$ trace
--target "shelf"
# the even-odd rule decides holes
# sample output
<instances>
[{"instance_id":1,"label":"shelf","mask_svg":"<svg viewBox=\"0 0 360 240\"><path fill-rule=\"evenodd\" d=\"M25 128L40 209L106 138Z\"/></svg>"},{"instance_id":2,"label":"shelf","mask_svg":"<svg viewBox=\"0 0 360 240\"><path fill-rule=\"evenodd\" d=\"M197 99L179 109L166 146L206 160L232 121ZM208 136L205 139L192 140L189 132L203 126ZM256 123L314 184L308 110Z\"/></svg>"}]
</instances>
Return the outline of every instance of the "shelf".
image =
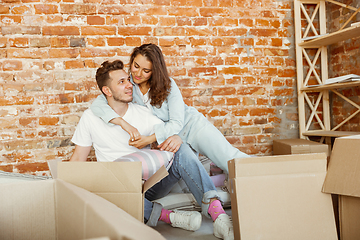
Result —
<instances>
[{"instance_id":1,"label":"shelf","mask_svg":"<svg viewBox=\"0 0 360 240\"><path fill-rule=\"evenodd\" d=\"M360 36L360 25L355 25L357 26L350 27L322 36L318 37L318 38L302 42L298 44L299 46L309 48L318 48L322 46L326 46L329 45L345 40Z\"/></svg>"},{"instance_id":2,"label":"shelf","mask_svg":"<svg viewBox=\"0 0 360 240\"><path fill-rule=\"evenodd\" d=\"M307 87L301 88L301 91L308 92L317 92L321 90L327 90L343 88L347 88L356 86L360 86L360 81L350 81L348 82L337 83L329 84L319 85L312 87Z\"/></svg>"},{"instance_id":3,"label":"shelf","mask_svg":"<svg viewBox=\"0 0 360 240\"><path fill-rule=\"evenodd\" d=\"M314 130L312 131L307 131L302 134L305 136L315 136L332 137L343 137L353 135L360 135L360 132L341 131L330 131L318 130Z\"/></svg>"}]
</instances>

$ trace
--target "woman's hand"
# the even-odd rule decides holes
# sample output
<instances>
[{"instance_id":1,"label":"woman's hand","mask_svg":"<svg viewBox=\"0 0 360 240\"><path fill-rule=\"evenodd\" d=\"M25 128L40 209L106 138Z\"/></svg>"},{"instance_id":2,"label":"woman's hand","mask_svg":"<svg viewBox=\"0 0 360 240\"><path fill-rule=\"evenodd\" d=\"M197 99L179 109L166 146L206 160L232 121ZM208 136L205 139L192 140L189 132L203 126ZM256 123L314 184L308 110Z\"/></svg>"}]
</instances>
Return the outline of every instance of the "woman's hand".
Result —
<instances>
[{"instance_id":1,"label":"woman's hand","mask_svg":"<svg viewBox=\"0 0 360 240\"><path fill-rule=\"evenodd\" d=\"M131 140L135 141L140 139L141 136L137 129L128 123L120 117L116 118L115 118L110 121L112 123L121 126L123 130L125 130L130 136L130 140Z\"/></svg>"},{"instance_id":2,"label":"woman's hand","mask_svg":"<svg viewBox=\"0 0 360 240\"><path fill-rule=\"evenodd\" d=\"M137 147L135 148L141 149L147 146L153 142L154 142L153 135L149 136L144 136L140 135L140 137L136 140L132 141L130 138L129 143L129 145L132 146Z\"/></svg>"},{"instance_id":3,"label":"woman's hand","mask_svg":"<svg viewBox=\"0 0 360 240\"><path fill-rule=\"evenodd\" d=\"M177 135L173 135L168 138L162 143L157 146L163 151L169 151L175 153L179 150L180 147L183 142L181 138Z\"/></svg>"}]
</instances>

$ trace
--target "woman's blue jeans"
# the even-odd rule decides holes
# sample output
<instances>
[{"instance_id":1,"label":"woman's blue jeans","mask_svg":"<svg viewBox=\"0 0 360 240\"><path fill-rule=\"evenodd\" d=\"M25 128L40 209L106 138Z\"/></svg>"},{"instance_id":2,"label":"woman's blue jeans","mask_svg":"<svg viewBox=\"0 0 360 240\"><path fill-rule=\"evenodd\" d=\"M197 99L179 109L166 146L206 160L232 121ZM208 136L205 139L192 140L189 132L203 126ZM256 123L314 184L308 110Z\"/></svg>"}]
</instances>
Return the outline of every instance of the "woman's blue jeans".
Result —
<instances>
[{"instance_id":1,"label":"woman's blue jeans","mask_svg":"<svg viewBox=\"0 0 360 240\"><path fill-rule=\"evenodd\" d=\"M144 206L144 214L145 222L150 226L156 226L161 213L162 206L157 203L152 203L151 201L161 198L167 195L175 184L182 178L200 206L202 207L202 212L205 216L209 216L207 210L208 212L209 203L210 199L215 198L220 199L219 195L210 177L194 152L188 145L183 143L180 148L176 153L172 164L169 170L169 175L156 184L145 193Z\"/></svg>"}]
</instances>

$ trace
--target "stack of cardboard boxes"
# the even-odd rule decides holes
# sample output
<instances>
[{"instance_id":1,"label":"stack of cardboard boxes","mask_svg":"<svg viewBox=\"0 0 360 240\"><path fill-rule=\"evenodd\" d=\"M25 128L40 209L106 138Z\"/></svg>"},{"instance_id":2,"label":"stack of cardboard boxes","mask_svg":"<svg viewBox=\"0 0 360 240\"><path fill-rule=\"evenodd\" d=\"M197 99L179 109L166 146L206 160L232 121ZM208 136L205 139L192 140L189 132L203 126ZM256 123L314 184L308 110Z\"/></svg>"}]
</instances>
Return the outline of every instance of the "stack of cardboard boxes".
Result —
<instances>
[{"instance_id":1,"label":"stack of cardboard boxes","mask_svg":"<svg viewBox=\"0 0 360 240\"><path fill-rule=\"evenodd\" d=\"M360 136L336 138L327 171L328 146L303 140L284 140L274 141L274 153L281 155L229 160L229 170L230 190L235 237L238 240L266 239L287 240L306 239L327 240L338 239L331 193L339 197L340 235L342 240L351 240L358 239L360 235L360 189ZM143 224L143 200L144 192L164 177L167 173L164 167L144 183L141 179L141 163L131 162L99 163L95 162L77 163L52 161L51 169L55 180L8 184L0 184L0 239L81 239L105 237L105 239L164 239L159 233Z\"/></svg>"}]
</instances>

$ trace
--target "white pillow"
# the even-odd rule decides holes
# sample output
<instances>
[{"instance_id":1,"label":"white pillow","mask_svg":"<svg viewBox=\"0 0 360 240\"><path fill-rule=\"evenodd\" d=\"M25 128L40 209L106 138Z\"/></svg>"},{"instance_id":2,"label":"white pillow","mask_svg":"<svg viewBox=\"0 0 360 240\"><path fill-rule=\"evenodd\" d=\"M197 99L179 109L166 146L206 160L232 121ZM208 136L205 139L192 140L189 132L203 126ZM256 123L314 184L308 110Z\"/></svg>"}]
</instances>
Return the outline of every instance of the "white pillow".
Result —
<instances>
[{"instance_id":1,"label":"white pillow","mask_svg":"<svg viewBox=\"0 0 360 240\"><path fill-rule=\"evenodd\" d=\"M146 180L152 176L160 167L164 165L167 169L169 169L172 163L174 157L174 153L166 151L155 150L149 149L143 149L138 151L121 157L115 160L114 162L125 162L129 161L131 162L135 162L139 161L142 162L142 175L144 180Z\"/></svg>"}]
</instances>

